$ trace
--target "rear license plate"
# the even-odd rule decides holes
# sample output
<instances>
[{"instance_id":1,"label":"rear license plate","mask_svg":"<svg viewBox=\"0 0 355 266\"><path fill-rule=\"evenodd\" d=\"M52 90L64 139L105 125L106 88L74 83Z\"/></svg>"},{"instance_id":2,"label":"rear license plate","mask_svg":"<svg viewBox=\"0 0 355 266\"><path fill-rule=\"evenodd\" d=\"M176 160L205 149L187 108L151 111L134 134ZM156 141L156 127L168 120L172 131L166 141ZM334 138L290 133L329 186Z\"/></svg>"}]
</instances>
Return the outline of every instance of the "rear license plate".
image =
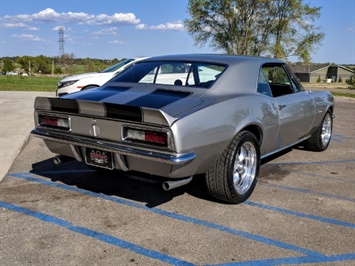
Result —
<instances>
[{"instance_id":1,"label":"rear license plate","mask_svg":"<svg viewBox=\"0 0 355 266\"><path fill-rule=\"evenodd\" d=\"M113 166L112 153L110 152L99 150L98 149L86 148L86 164L94 166L109 169L113 169Z\"/></svg>"}]
</instances>

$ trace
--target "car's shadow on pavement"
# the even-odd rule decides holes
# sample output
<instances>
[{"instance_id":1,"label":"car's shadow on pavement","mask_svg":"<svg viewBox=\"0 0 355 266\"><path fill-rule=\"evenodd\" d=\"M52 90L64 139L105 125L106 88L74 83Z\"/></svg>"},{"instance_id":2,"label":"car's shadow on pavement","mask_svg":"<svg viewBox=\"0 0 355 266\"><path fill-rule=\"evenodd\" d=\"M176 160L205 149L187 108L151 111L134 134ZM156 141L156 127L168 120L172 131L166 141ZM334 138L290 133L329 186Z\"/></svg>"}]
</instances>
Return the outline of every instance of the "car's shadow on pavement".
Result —
<instances>
[{"instance_id":1,"label":"car's shadow on pavement","mask_svg":"<svg viewBox=\"0 0 355 266\"><path fill-rule=\"evenodd\" d=\"M163 190L161 183L167 179L138 172L131 171L127 172L115 170L108 170L95 168L91 168L85 164L69 158L64 158L60 164L55 164L52 158L33 164L31 173L49 179L54 182L61 182L67 185L72 186L89 191L110 196L114 196L144 203L148 207L155 207L170 201L176 197L181 196L186 193L194 197L208 201L229 204L217 200L211 197L208 192L206 187L204 175L198 175L194 176L191 182L186 185L167 191ZM288 149L261 161L262 168L260 169L259 182L267 182L268 179L279 180L290 173L281 169L276 165L267 165L267 163L292 150Z\"/></svg>"},{"instance_id":2,"label":"car's shadow on pavement","mask_svg":"<svg viewBox=\"0 0 355 266\"><path fill-rule=\"evenodd\" d=\"M116 170L93 169L82 163L72 160L65 161L57 165L53 163L53 158L32 164L31 173L48 179L54 182L60 182L67 185L72 186L89 191L110 196L114 196L144 203L148 207L156 207L186 193L198 198L214 201L209 195L206 189L203 176L195 176L189 184L167 191L163 190L162 183L165 179L149 175L143 173L118 171Z\"/></svg>"}]
</instances>

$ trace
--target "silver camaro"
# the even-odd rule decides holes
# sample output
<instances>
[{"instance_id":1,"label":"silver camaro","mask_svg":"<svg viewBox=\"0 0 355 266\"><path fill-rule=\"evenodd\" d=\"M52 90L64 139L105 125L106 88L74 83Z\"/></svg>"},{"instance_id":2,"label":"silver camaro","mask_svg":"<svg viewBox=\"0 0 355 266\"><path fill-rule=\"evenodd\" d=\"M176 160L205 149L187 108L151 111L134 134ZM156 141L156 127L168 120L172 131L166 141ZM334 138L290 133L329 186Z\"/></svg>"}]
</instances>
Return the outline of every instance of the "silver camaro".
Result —
<instances>
[{"instance_id":1,"label":"silver camaro","mask_svg":"<svg viewBox=\"0 0 355 266\"><path fill-rule=\"evenodd\" d=\"M139 62L96 89L71 94L58 98L37 97L35 101L35 129L31 132L34 136L42 138L51 152L70 157L94 167L127 171L133 170L167 178L162 187L166 190L186 184L197 174L204 174L208 191L215 198L226 202L237 203L245 201L251 194L257 182L261 159L285 149L299 144L310 150L322 151L328 148L332 131L334 100L329 92L312 92L304 89L285 62L276 59L238 56L193 54L152 57Z\"/></svg>"}]
</instances>

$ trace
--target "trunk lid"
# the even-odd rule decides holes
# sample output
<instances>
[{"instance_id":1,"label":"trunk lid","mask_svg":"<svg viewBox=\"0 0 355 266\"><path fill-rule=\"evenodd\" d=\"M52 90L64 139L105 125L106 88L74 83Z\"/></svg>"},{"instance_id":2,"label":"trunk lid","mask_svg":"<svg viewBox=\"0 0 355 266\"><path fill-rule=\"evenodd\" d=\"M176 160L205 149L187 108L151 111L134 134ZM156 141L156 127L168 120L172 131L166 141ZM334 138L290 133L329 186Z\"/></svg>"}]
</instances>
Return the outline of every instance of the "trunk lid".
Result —
<instances>
[{"instance_id":1,"label":"trunk lid","mask_svg":"<svg viewBox=\"0 0 355 266\"><path fill-rule=\"evenodd\" d=\"M114 86L111 82L110 84L99 88L75 93L58 98L53 98L37 97L35 103L35 109L92 116L103 117L114 119L170 126L178 119L180 114L198 106L204 102L199 98L206 92L206 89L197 88L189 89L184 89L187 87L181 87L165 85L147 84L124 84L120 83Z\"/></svg>"}]
</instances>

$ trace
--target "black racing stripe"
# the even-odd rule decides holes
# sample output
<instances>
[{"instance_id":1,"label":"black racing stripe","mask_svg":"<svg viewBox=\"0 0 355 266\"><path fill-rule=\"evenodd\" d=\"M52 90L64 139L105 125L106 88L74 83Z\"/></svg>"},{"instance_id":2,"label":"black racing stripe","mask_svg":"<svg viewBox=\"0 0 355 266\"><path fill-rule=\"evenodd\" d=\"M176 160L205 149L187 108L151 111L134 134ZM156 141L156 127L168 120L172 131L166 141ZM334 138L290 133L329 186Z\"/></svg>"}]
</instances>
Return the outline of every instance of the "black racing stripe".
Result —
<instances>
[{"instance_id":1,"label":"black racing stripe","mask_svg":"<svg viewBox=\"0 0 355 266\"><path fill-rule=\"evenodd\" d=\"M152 93L138 98L132 101L127 103L127 105L143 107L154 108L159 109L163 107L176 101L191 95L191 92L176 91L160 89L158 89Z\"/></svg>"},{"instance_id":2,"label":"black racing stripe","mask_svg":"<svg viewBox=\"0 0 355 266\"><path fill-rule=\"evenodd\" d=\"M79 113L79 107L77 102L75 101L77 100L58 98L49 98L49 99L51 106L51 110L55 111L64 112L75 113Z\"/></svg>"},{"instance_id":3,"label":"black racing stripe","mask_svg":"<svg viewBox=\"0 0 355 266\"><path fill-rule=\"evenodd\" d=\"M118 86L112 87L114 86L110 86L106 87L93 89L84 90L77 93L69 94L63 97L66 98L75 99L79 100L98 101L100 101L106 98L125 91L131 88L129 87L124 87Z\"/></svg>"},{"instance_id":4,"label":"black racing stripe","mask_svg":"<svg viewBox=\"0 0 355 266\"><path fill-rule=\"evenodd\" d=\"M106 111L106 117L111 118L139 122L143 122L143 115L140 107L109 103L102 103ZM79 113L79 106L77 101L72 99L56 98L49 98L51 106L51 110L54 111L64 112L71 113Z\"/></svg>"},{"instance_id":5,"label":"black racing stripe","mask_svg":"<svg viewBox=\"0 0 355 266\"><path fill-rule=\"evenodd\" d=\"M131 106L116 104L108 103L104 103L104 105L106 109L106 115L107 117L116 119L134 121L138 122L142 122L143 121L143 117L142 112L140 108L135 106Z\"/></svg>"}]
</instances>

